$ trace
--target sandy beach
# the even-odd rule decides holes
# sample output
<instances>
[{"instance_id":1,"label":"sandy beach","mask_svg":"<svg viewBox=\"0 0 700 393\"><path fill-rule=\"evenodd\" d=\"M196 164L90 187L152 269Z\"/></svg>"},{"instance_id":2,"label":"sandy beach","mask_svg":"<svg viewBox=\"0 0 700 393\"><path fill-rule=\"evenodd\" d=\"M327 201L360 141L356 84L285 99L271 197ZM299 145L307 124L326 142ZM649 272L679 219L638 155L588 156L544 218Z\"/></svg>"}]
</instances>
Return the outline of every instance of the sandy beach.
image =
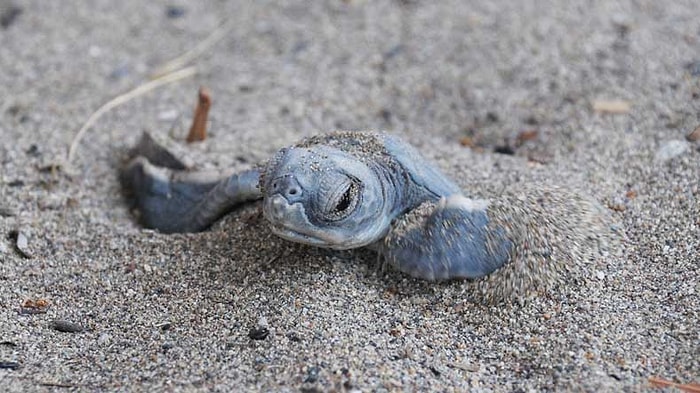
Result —
<instances>
[{"instance_id":1,"label":"sandy beach","mask_svg":"<svg viewBox=\"0 0 700 393\"><path fill-rule=\"evenodd\" d=\"M700 17L699 2L609 1L374 1L146 2L10 0L0 7L0 391L294 391L313 392L426 391L527 392L550 391L645 391L655 379L681 384L700 383ZM184 141L200 85L208 87L213 98L207 141L185 145L200 167L245 170L267 159L278 149L306 137L335 130L381 130L409 141L472 196L495 199L505 187L556 186L589 196L603 207L616 238L610 249L590 261L583 278L524 302L488 304L473 300L473 282L430 283L377 267L377 256L370 251L332 251L287 242L270 233L257 202L237 209L204 233L166 235L139 227L123 196L117 172L144 129ZM197 74L152 90L106 112L87 130L69 163L66 154L80 128L103 103L152 79L163 65L197 47L202 49L180 67L195 66Z\"/></svg>"}]
</instances>

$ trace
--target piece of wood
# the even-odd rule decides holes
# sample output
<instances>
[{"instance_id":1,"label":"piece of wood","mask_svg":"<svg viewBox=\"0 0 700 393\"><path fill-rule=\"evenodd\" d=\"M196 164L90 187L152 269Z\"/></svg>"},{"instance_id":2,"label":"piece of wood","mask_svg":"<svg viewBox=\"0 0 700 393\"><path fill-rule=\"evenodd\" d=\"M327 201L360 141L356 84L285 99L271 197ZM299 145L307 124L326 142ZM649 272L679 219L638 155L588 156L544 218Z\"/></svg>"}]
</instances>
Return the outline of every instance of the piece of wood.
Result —
<instances>
[{"instance_id":1,"label":"piece of wood","mask_svg":"<svg viewBox=\"0 0 700 393\"><path fill-rule=\"evenodd\" d=\"M186 141L190 143L197 141L202 141L206 139L207 133L206 128L209 109L211 105L211 99L210 94L207 88L201 87L198 94L198 100L193 119Z\"/></svg>"}]
</instances>

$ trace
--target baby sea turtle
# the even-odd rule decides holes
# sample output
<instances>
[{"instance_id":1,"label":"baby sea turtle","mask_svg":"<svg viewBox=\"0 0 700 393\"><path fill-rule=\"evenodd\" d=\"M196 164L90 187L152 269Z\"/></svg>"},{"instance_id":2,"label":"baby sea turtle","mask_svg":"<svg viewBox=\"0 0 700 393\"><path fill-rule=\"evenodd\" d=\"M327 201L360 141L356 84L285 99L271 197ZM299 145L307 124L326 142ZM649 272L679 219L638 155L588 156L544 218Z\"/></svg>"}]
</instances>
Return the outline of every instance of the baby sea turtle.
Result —
<instances>
[{"instance_id":1,"label":"baby sea turtle","mask_svg":"<svg viewBox=\"0 0 700 393\"><path fill-rule=\"evenodd\" d=\"M262 199L264 216L275 234L290 241L339 250L367 247L377 251L389 265L414 277L428 280L475 279L503 270L510 278L498 291L513 292L511 286L553 282L553 274L577 263L575 251L601 226L588 225L596 220L596 206L580 196L538 188L529 191L513 190L490 200L471 198L414 148L393 135L373 132L332 132L308 138L293 146L281 149L269 160L258 168L224 176L205 172L191 171L169 151L146 133L121 178L134 195L143 225L166 233L202 231L241 203ZM510 271L503 267L513 265Z\"/></svg>"}]
</instances>

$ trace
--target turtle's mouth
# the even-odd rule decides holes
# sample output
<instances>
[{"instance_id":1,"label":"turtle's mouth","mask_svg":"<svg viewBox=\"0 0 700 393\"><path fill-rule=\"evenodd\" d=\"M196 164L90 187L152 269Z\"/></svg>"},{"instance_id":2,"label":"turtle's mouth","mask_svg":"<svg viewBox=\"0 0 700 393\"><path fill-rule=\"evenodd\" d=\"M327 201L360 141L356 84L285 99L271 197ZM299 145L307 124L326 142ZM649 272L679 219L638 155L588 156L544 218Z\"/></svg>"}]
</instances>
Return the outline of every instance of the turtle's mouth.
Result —
<instances>
[{"instance_id":1,"label":"turtle's mouth","mask_svg":"<svg viewBox=\"0 0 700 393\"><path fill-rule=\"evenodd\" d=\"M325 240L316 236L305 233L298 232L298 231L287 228L281 225L276 225L275 223L271 223L271 229L274 234L286 240L315 246L320 247L329 247L333 246Z\"/></svg>"},{"instance_id":2,"label":"turtle's mouth","mask_svg":"<svg viewBox=\"0 0 700 393\"><path fill-rule=\"evenodd\" d=\"M270 224L273 233L287 240L320 247L333 248L343 248L343 239L338 237L330 228L324 229L311 224L308 219L303 204L299 202L290 205L285 198L279 195L274 195L267 198L263 207L263 214Z\"/></svg>"}]
</instances>

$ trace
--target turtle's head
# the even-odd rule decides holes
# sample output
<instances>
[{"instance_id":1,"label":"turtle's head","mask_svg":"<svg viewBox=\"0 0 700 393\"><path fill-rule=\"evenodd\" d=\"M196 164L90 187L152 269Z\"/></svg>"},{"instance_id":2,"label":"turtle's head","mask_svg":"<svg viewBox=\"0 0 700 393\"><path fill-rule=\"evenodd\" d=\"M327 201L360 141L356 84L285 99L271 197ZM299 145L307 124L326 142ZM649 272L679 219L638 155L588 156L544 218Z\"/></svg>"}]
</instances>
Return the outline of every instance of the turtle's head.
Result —
<instances>
[{"instance_id":1,"label":"turtle's head","mask_svg":"<svg viewBox=\"0 0 700 393\"><path fill-rule=\"evenodd\" d=\"M385 204L385 193L379 178L364 162L340 150L327 146L315 145L310 147L293 147L280 150L265 168L261 182L264 198L264 215L271 224L274 233L288 240L316 246L338 249L350 249L367 245L384 237L389 229L390 221Z\"/></svg>"}]
</instances>

